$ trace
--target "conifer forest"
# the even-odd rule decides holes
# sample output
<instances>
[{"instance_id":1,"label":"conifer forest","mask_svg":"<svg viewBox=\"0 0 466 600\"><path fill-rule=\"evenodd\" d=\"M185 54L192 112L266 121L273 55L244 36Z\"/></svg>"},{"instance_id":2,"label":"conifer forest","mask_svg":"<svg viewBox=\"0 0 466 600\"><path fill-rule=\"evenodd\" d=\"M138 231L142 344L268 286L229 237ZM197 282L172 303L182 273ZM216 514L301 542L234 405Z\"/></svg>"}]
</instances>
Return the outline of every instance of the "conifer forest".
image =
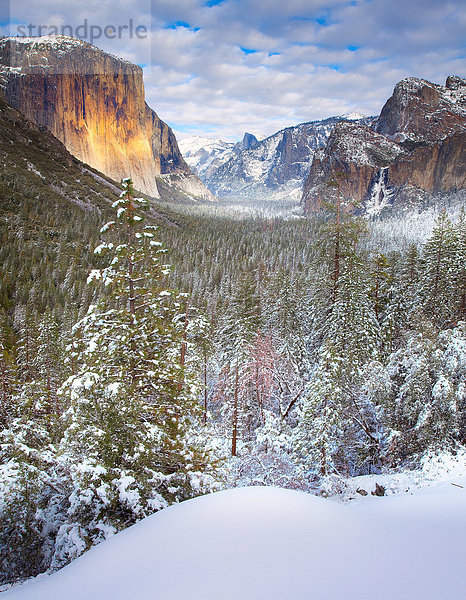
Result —
<instances>
[{"instance_id":1,"label":"conifer forest","mask_svg":"<svg viewBox=\"0 0 466 600\"><path fill-rule=\"evenodd\" d=\"M2 584L60 568L102 540L168 505L213 491L240 486L268 485L329 495L349 477L415 467L428 452L456 451L466 443L466 214L460 210L438 212L428 235L413 234L400 240L376 221L341 210L339 198L327 213L309 215L233 214L221 208L156 205L136 196L130 179L125 179L121 193L90 209L68 202L51 205L31 191L15 202L14 192L2 205L0 216L0 493L1 504L0 545L10 547L9 556L1 559Z\"/></svg>"}]
</instances>

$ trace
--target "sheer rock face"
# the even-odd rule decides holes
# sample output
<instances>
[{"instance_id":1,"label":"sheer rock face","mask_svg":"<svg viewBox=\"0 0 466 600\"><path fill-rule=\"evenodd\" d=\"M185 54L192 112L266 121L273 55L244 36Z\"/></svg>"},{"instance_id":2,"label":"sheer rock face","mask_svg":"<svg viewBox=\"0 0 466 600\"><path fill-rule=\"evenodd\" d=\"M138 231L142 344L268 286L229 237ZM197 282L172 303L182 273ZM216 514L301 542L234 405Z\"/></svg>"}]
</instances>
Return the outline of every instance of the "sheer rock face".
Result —
<instances>
[{"instance_id":1,"label":"sheer rock face","mask_svg":"<svg viewBox=\"0 0 466 600\"><path fill-rule=\"evenodd\" d=\"M398 141L409 140L427 142L435 142L453 134L460 129L465 129L466 109L466 80L451 75L444 86L437 85L423 79L411 78L406 79L397 84L391 97L385 104L375 125L375 131Z\"/></svg>"},{"instance_id":2,"label":"sheer rock face","mask_svg":"<svg viewBox=\"0 0 466 600\"><path fill-rule=\"evenodd\" d=\"M344 123L338 124L324 149L316 153L304 189L302 201L307 211L321 211L323 201L331 200L337 191L327 184L337 172L341 174L341 193L347 200L346 206L348 210L363 209L370 214L376 214L389 205L405 205L431 194L456 191L466 187L466 80L452 76L447 79L446 86L435 85L425 80L410 78L397 84L392 97L386 103L372 128L358 124Z\"/></svg>"},{"instance_id":3,"label":"sheer rock face","mask_svg":"<svg viewBox=\"0 0 466 600\"><path fill-rule=\"evenodd\" d=\"M466 129L443 139L439 142L416 148L412 153L401 156L389 169L391 183L395 186L401 186L408 185L415 188L436 193L446 191L453 191L466 188Z\"/></svg>"},{"instance_id":4,"label":"sheer rock face","mask_svg":"<svg viewBox=\"0 0 466 600\"><path fill-rule=\"evenodd\" d=\"M74 156L117 181L124 177L132 177L136 188L153 197L159 196L155 177L166 174L184 174L187 179L194 178L181 155L173 132L145 103L142 69L138 66L110 55L85 42L65 36L36 38L5 38L0 41L0 83L8 103L37 124L47 127L66 147ZM212 195L202 186L202 195L207 199L213 199Z\"/></svg>"}]
</instances>

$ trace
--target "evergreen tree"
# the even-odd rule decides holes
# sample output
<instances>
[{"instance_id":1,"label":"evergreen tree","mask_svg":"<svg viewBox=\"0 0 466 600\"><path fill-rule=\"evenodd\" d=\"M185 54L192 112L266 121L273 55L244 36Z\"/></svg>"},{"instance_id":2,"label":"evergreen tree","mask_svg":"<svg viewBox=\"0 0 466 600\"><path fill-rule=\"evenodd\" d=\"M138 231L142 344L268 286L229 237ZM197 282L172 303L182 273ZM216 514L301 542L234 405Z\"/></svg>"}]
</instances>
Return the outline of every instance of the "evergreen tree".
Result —
<instances>
[{"instance_id":1,"label":"evergreen tree","mask_svg":"<svg viewBox=\"0 0 466 600\"><path fill-rule=\"evenodd\" d=\"M190 433L196 413L196 388L186 378L181 360L185 311L181 300L164 287L169 268L160 262L163 253L152 226L144 226L136 210L144 202L134 198L131 180L124 180L122 196L114 204L117 214L116 221L104 225L102 233L115 229L126 232L126 241L115 246L111 241L104 242L96 249L96 253L109 253L113 256L108 267L91 272L89 280L97 279L103 282L109 292L98 305L91 306L86 317L75 326L70 355L79 357L78 371L65 382L62 392L70 404L66 417L66 431L60 447L69 458L75 486L74 518L86 527L89 543L98 540L101 532L124 528L138 519L172 502L193 496L209 488L212 479L200 473L206 468L207 458L201 449L190 444Z\"/></svg>"},{"instance_id":2,"label":"evergreen tree","mask_svg":"<svg viewBox=\"0 0 466 600\"><path fill-rule=\"evenodd\" d=\"M455 227L456 239L455 267L454 282L455 292L455 297L453 318L456 323L460 321L466 321L466 212L464 207L460 213L460 217Z\"/></svg>"},{"instance_id":3,"label":"evergreen tree","mask_svg":"<svg viewBox=\"0 0 466 600\"><path fill-rule=\"evenodd\" d=\"M246 428L245 423L246 418L245 407L245 389L243 383L242 375L248 351L248 347L261 324L260 298L257 292L257 282L253 272L243 272L233 295L224 320L224 324L221 334L223 351L221 376L225 381L216 387L225 391L221 394L215 393L223 408L223 414L226 430L231 432L231 455L236 457L239 437L244 433Z\"/></svg>"},{"instance_id":4,"label":"evergreen tree","mask_svg":"<svg viewBox=\"0 0 466 600\"><path fill-rule=\"evenodd\" d=\"M7 582L24 579L36 575L49 567L53 558L57 533L61 526L66 521L71 489L66 470L61 467L57 458L57 448L53 445L49 430L39 421L31 418L28 404L23 394L17 397L17 415L0 434L0 549L8 548L7 554L0 552L0 581Z\"/></svg>"},{"instance_id":5,"label":"evergreen tree","mask_svg":"<svg viewBox=\"0 0 466 600\"><path fill-rule=\"evenodd\" d=\"M46 480L48 463L53 456L48 445L50 440L47 432L31 421L23 419L16 419L0 434L0 506L0 581L5 582L22 579L36 575L47 567L46 558L43 551L43 539L41 535L41 525L36 516L36 512L44 493L44 480Z\"/></svg>"},{"instance_id":6,"label":"evergreen tree","mask_svg":"<svg viewBox=\"0 0 466 600\"><path fill-rule=\"evenodd\" d=\"M424 310L442 327L451 323L455 303L457 299L454 295L455 289L454 280L455 276L456 240L456 230L444 211L438 219L431 235L423 248L424 269L421 284L421 296Z\"/></svg>"},{"instance_id":7,"label":"evergreen tree","mask_svg":"<svg viewBox=\"0 0 466 600\"><path fill-rule=\"evenodd\" d=\"M460 323L457 328L444 331L437 335L434 331L425 329L423 333L414 333L408 339L406 347L399 350L391 355L387 368L387 372L391 381L391 391L387 396L385 403L385 412L387 425L391 430L392 441L390 451L394 460L403 460L409 457L417 456L429 448L451 447L458 442L463 443L464 437L465 376L466 364L466 341L464 324Z\"/></svg>"},{"instance_id":8,"label":"evergreen tree","mask_svg":"<svg viewBox=\"0 0 466 600\"><path fill-rule=\"evenodd\" d=\"M266 330L271 333L277 346L278 352L293 353L302 353L305 338L309 331L309 313L310 309L308 295L308 283L301 273L291 275L283 268L272 275L267 297L264 302L266 308L264 318Z\"/></svg>"},{"instance_id":9,"label":"evergreen tree","mask_svg":"<svg viewBox=\"0 0 466 600\"><path fill-rule=\"evenodd\" d=\"M19 357L27 360L21 368L26 379L21 386L21 394L24 400L23 404L30 417L41 423L49 432L53 440L57 441L61 434L61 426L60 419L63 411L57 391L64 379L64 368L63 359L64 347L59 325L57 321L50 312L46 312L38 322L36 330L36 339L31 342L30 337L32 331L26 331L27 338L22 340L24 345Z\"/></svg>"},{"instance_id":10,"label":"evergreen tree","mask_svg":"<svg viewBox=\"0 0 466 600\"><path fill-rule=\"evenodd\" d=\"M294 447L296 460L307 476L318 475L324 476L330 473L338 472L338 456L344 447L343 428L343 421L344 417L341 398L342 390L340 386L342 366L342 359L337 354L335 348L324 344L319 353L319 361L308 388L305 393L301 414L298 425L294 433Z\"/></svg>"},{"instance_id":11,"label":"evergreen tree","mask_svg":"<svg viewBox=\"0 0 466 600\"><path fill-rule=\"evenodd\" d=\"M348 364L348 372L351 377L359 375L361 367L369 360L378 356L380 330L372 304L369 297L369 287L362 260L355 256L347 260L341 277L338 294L334 305L325 326L326 338L336 349L339 355L346 357Z\"/></svg>"},{"instance_id":12,"label":"evergreen tree","mask_svg":"<svg viewBox=\"0 0 466 600\"><path fill-rule=\"evenodd\" d=\"M247 345L251 342L261 325L261 315L259 295L257 291L257 282L252 272L244 272L241 276L231 298L226 317L226 322L222 336L230 351L237 355L244 355Z\"/></svg>"},{"instance_id":13,"label":"evergreen tree","mask_svg":"<svg viewBox=\"0 0 466 600\"><path fill-rule=\"evenodd\" d=\"M216 349L213 324L203 315L199 315L189 321L186 329L188 350L192 350L188 354L186 367L193 376L200 379L202 392L202 416L203 424L206 426L207 422L209 403L209 393L211 390L214 373L215 353Z\"/></svg>"},{"instance_id":14,"label":"evergreen tree","mask_svg":"<svg viewBox=\"0 0 466 600\"><path fill-rule=\"evenodd\" d=\"M4 342L2 329L0 327L0 430L8 427L15 415L17 408L15 398L17 390L13 359Z\"/></svg>"},{"instance_id":15,"label":"evergreen tree","mask_svg":"<svg viewBox=\"0 0 466 600\"><path fill-rule=\"evenodd\" d=\"M347 260L340 277L338 292L332 311L325 325L326 336L319 351L317 365L302 400L302 418L296 430L295 445L298 460L304 460L310 472L325 475L334 472L356 473L361 464L365 464L367 453L373 454L373 444L377 438L370 430L370 422L374 414L374 408L366 400L363 404L357 392L363 381L364 368L367 363L377 357L379 342L379 327L369 298L367 281L363 274L363 268L359 259L355 256Z\"/></svg>"},{"instance_id":16,"label":"evergreen tree","mask_svg":"<svg viewBox=\"0 0 466 600\"><path fill-rule=\"evenodd\" d=\"M386 255L379 253L371 260L370 285L370 294L376 319L380 323L383 321L389 298L389 291L391 287L392 279L391 267L390 262Z\"/></svg>"}]
</instances>

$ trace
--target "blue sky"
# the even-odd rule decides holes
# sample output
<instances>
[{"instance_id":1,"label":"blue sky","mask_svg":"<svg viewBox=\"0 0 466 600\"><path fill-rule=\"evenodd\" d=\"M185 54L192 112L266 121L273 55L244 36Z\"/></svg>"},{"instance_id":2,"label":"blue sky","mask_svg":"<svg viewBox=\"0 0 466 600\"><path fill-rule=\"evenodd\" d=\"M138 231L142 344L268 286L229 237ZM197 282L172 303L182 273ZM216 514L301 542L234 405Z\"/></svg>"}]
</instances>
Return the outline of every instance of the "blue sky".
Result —
<instances>
[{"instance_id":1,"label":"blue sky","mask_svg":"<svg viewBox=\"0 0 466 600\"><path fill-rule=\"evenodd\" d=\"M85 21L102 27L131 21L148 29L145 38L95 39L94 44L143 66L148 104L173 127L178 136L203 135L225 139L239 139L245 130L257 134L268 135L285 126L354 111L366 114L377 114L397 82L405 77L418 76L442 84L448 74L466 75L465 41L466 11L464 0L361 0L321 2L317 0L151 0L87 0L71 5L60 0L15 0L11 3L10 18L15 24L70 24L76 26Z\"/></svg>"}]
</instances>

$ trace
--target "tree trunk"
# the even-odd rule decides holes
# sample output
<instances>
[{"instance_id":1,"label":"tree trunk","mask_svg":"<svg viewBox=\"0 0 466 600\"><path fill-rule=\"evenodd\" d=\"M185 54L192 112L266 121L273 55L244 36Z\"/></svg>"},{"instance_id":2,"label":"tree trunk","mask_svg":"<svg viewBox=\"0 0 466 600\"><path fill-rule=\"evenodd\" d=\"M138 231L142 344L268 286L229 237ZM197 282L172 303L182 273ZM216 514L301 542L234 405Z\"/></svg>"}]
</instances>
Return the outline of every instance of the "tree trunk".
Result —
<instances>
[{"instance_id":1,"label":"tree trunk","mask_svg":"<svg viewBox=\"0 0 466 600\"><path fill-rule=\"evenodd\" d=\"M232 446L231 450L232 456L237 456L237 445L238 423L238 403L239 381L239 368L236 364L235 379L234 399L233 414L232 441Z\"/></svg>"},{"instance_id":2,"label":"tree trunk","mask_svg":"<svg viewBox=\"0 0 466 600\"><path fill-rule=\"evenodd\" d=\"M207 379L207 356L205 351L204 353L204 363L203 367L204 381L204 411L203 420L205 426L207 423L207 404L208 400Z\"/></svg>"}]
</instances>

